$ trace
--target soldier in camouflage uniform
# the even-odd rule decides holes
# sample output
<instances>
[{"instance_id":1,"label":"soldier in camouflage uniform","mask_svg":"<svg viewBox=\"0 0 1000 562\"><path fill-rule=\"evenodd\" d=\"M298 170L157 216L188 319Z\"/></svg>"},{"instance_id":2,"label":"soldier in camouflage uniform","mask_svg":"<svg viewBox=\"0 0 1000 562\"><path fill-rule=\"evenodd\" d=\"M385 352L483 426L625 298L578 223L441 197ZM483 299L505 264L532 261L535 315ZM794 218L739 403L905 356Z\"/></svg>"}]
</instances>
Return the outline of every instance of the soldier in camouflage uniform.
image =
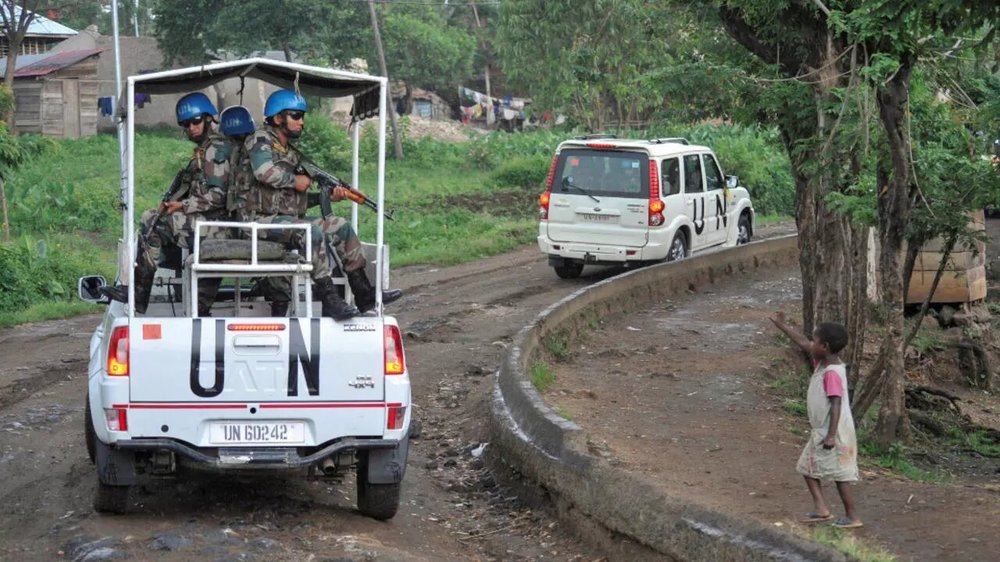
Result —
<instances>
[{"instance_id":1,"label":"soldier in camouflage uniform","mask_svg":"<svg viewBox=\"0 0 1000 562\"><path fill-rule=\"evenodd\" d=\"M214 131L212 124L218 111L204 93L196 92L180 98L176 107L178 125L183 128L187 137L197 145L187 166L180 173L180 184L176 194L182 195L163 202L158 208L145 211L140 220L140 249L134 274L135 282L135 311L143 314L147 308L153 279L165 244L192 250L195 221L226 220L227 189L230 176L230 160L233 150L232 141ZM199 315L207 317L222 279L211 278L200 281L198 299ZM127 286L101 288L112 299L127 302ZM208 238L221 238L227 234L219 229L202 228L202 236Z\"/></svg>"},{"instance_id":2,"label":"soldier in camouflage uniform","mask_svg":"<svg viewBox=\"0 0 1000 562\"><path fill-rule=\"evenodd\" d=\"M296 173L302 158L298 150L290 141L299 137L303 131L306 101L292 90L278 90L270 96L265 105L266 126L247 138L244 147L245 156L237 169L230 198L230 210L237 214L238 219L267 224L311 224L312 277L317 295L323 304L323 315L342 320L374 308L376 300L375 292L364 271L366 263L359 239L348 221L334 216L316 219L306 217L307 208L318 203L318 194L306 194L312 180L307 175ZM327 250L328 246L336 251L356 299L358 308L345 304L334 285ZM290 292L288 278L271 278L272 294L272 314L284 316ZM301 231L270 231L269 236L294 248L304 247ZM383 304L395 301L402 295L401 290L383 291ZM336 188L330 198L334 202L346 199L346 188Z\"/></svg>"}]
</instances>

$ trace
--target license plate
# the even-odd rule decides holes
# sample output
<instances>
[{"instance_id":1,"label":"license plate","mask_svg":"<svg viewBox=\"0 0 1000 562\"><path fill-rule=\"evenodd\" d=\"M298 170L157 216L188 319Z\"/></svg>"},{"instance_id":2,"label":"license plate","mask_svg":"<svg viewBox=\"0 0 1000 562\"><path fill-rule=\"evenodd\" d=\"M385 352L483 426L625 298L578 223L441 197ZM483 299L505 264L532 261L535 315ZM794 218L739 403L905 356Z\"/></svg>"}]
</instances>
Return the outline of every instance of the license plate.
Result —
<instances>
[{"instance_id":1,"label":"license plate","mask_svg":"<svg viewBox=\"0 0 1000 562\"><path fill-rule=\"evenodd\" d=\"M614 215L608 215L585 213L581 213L582 219L589 222L593 222L610 223L617 222L618 217Z\"/></svg>"},{"instance_id":2,"label":"license plate","mask_svg":"<svg viewBox=\"0 0 1000 562\"><path fill-rule=\"evenodd\" d=\"M304 422L212 422L209 428L210 432L209 439L212 444L234 445L239 444L286 444L305 443L305 433Z\"/></svg>"}]
</instances>

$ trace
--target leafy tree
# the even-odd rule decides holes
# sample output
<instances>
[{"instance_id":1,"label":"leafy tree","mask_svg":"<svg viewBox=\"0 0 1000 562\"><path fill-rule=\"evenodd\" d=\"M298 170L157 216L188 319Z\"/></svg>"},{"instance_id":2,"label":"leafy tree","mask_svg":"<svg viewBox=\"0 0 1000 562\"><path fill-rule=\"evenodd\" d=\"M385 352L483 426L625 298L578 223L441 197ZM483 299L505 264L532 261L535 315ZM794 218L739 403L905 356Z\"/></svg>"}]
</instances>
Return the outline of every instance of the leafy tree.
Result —
<instances>
[{"instance_id":1,"label":"leafy tree","mask_svg":"<svg viewBox=\"0 0 1000 562\"><path fill-rule=\"evenodd\" d=\"M910 98L911 79L919 58L952 43L960 34L973 32L1000 16L1000 5L986 1L854 1L788 0L782 1L721 1L720 14L731 36L764 61L774 64L788 80L807 83L812 99L797 95L797 106L815 111L806 128L784 123L796 175L801 177L798 214L803 252L803 277L805 293L825 286L823 280L809 275L818 268L815 258L807 255L806 248L813 244L835 260L847 247L839 237L808 223L817 216L841 227L840 232L857 232L831 209L829 203L838 192L849 194L861 187L866 163L870 161L874 178L866 187L874 193L879 237L879 286L882 294L881 321L885 328L879 369L868 378L883 398L875 437L882 445L910 435L903 397L903 299L904 275L901 257L912 207L919 190L914 170ZM864 135L854 138L839 131L849 103L857 103L859 116L867 114L868 108L855 93L870 91L881 134L869 137L868 119L860 119L853 131ZM854 308L848 325L863 328L862 310ZM846 150L836 137L849 140L848 148L863 138L863 152ZM822 306L806 307L807 324ZM872 138L877 140L871 160L867 158Z\"/></svg>"},{"instance_id":2,"label":"leafy tree","mask_svg":"<svg viewBox=\"0 0 1000 562\"><path fill-rule=\"evenodd\" d=\"M645 122L652 110L660 106L663 100L656 74L651 70L671 65L672 61L668 46L678 39L678 28L675 24L670 2L653 3L642 0L511 0L500 5L497 35L497 47L504 73L514 85L521 88L542 106L559 108L592 130Z\"/></svg>"},{"instance_id":3,"label":"leafy tree","mask_svg":"<svg viewBox=\"0 0 1000 562\"><path fill-rule=\"evenodd\" d=\"M217 53L227 53L242 56L270 49L281 50L289 61L295 52L310 59L331 62L347 62L351 57L367 54L368 25L366 15L355 3L345 6L320 0L188 0L182 2L168 0L156 0L151 7L156 21L154 33L168 63L204 63Z\"/></svg>"},{"instance_id":4,"label":"leafy tree","mask_svg":"<svg viewBox=\"0 0 1000 562\"><path fill-rule=\"evenodd\" d=\"M413 87L432 89L453 89L471 74L473 55L475 51L475 40L470 34L461 28L449 26L444 16L437 10L401 4L385 11L383 35L389 74L393 79L405 81L406 87L406 109L410 108Z\"/></svg>"}]
</instances>

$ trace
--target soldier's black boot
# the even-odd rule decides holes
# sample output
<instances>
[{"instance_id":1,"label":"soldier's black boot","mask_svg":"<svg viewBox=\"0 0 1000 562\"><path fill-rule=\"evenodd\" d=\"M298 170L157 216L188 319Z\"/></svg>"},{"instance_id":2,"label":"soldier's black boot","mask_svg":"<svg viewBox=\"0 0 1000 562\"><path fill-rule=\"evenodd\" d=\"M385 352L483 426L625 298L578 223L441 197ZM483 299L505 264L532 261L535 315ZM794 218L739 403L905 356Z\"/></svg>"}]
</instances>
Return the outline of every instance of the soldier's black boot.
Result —
<instances>
[{"instance_id":1,"label":"soldier's black boot","mask_svg":"<svg viewBox=\"0 0 1000 562\"><path fill-rule=\"evenodd\" d=\"M375 289L371 284L366 275L364 269L361 269L353 271L347 272L347 278L355 298L355 303L360 312L364 313L373 309L376 304L376 296ZM382 296L382 302L386 305L399 299L403 295L402 290L396 289L383 291Z\"/></svg>"},{"instance_id":2,"label":"soldier's black boot","mask_svg":"<svg viewBox=\"0 0 1000 562\"><path fill-rule=\"evenodd\" d=\"M340 295L335 287L331 278L327 277L315 281L314 284L315 291L317 296L322 303L322 315L337 320L346 320L359 314L359 310L355 307L346 303Z\"/></svg>"},{"instance_id":3,"label":"soldier's black boot","mask_svg":"<svg viewBox=\"0 0 1000 562\"><path fill-rule=\"evenodd\" d=\"M286 300L273 300L270 304L270 311L272 317L286 317L288 312L290 301Z\"/></svg>"}]
</instances>

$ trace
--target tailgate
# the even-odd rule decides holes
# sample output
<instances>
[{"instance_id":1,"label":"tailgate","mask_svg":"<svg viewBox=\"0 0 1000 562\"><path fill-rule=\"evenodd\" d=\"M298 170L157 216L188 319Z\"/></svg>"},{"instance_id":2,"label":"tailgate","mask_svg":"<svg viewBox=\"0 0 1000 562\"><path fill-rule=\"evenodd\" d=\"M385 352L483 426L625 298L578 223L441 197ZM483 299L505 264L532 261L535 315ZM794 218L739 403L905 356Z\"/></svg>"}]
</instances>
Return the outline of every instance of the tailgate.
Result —
<instances>
[{"instance_id":1,"label":"tailgate","mask_svg":"<svg viewBox=\"0 0 1000 562\"><path fill-rule=\"evenodd\" d=\"M596 203L587 197L578 195L559 194L554 190L550 196L549 214L547 222L547 235L554 242L580 243L607 246L644 247L648 239L647 212L646 201L609 197L602 197L600 203Z\"/></svg>"},{"instance_id":2,"label":"tailgate","mask_svg":"<svg viewBox=\"0 0 1000 562\"><path fill-rule=\"evenodd\" d=\"M326 318L197 318L170 318L134 319L130 331L130 403L135 404L186 404L230 402L244 404L290 404L312 402L381 402L384 398L382 318L372 317L338 323Z\"/></svg>"},{"instance_id":3,"label":"tailgate","mask_svg":"<svg viewBox=\"0 0 1000 562\"><path fill-rule=\"evenodd\" d=\"M129 329L129 379L128 430L132 438L153 437L174 439L199 447L292 446L316 446L344 437L379 437L385 432L388 407L385 401L383 317L367 317L339 323L327 318L173 318L133 319Z\"/></svg>"}]
</instances>

